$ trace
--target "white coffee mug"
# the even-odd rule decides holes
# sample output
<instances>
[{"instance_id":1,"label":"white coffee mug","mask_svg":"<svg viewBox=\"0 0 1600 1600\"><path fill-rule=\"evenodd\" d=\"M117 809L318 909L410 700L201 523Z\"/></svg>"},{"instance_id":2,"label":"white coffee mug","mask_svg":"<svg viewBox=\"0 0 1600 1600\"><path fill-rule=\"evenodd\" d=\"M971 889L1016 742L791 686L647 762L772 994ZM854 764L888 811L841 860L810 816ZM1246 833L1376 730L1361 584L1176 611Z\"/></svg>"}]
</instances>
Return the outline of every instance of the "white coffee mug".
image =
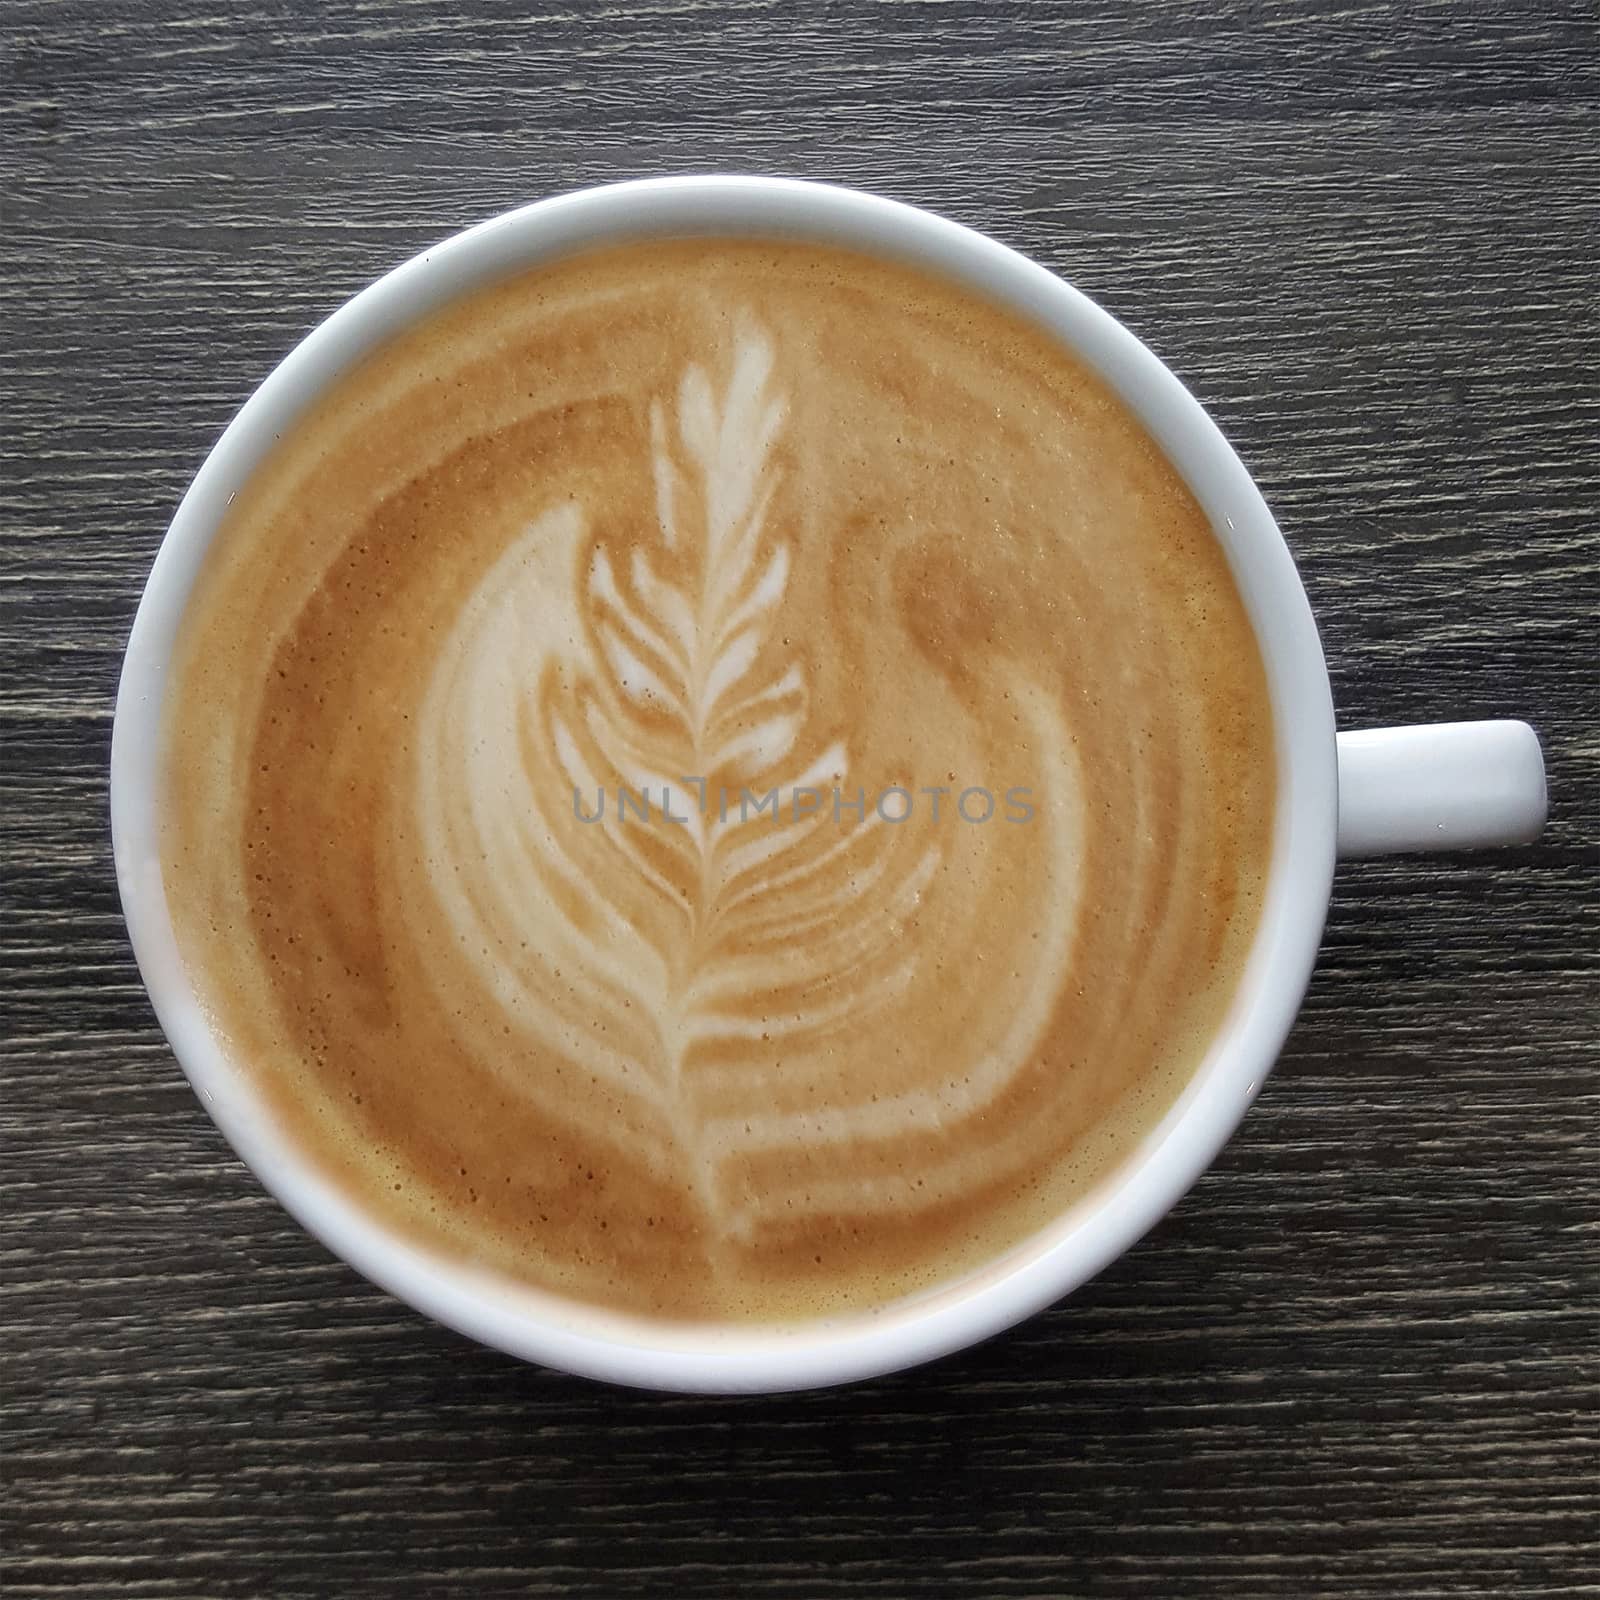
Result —
<instances>
[{"instance_id":1,"label":"white coffee mug","mask_svg":"<svg viewBox=\"0 0 1600 1600\"><path fill-rule=\"evenodd\" d=\"M308 336L259 387L218 441L181 504L155 561L130 638L119 691L111 757L111 821L121 896L134 950L160 1022L200 1099L244 1161L301 1224L369 1278L437 1320L511 1354L591 1377L653 1388L713 1392L780 1391L839 1383L910 1366L988 1337L1070 1292L1130 1246L1173 1205L1215 1157L1266 1078L1301 1003L1321 938L1335 856L1527 841L1542 828L1547 803L1539 742L1525 723L1487 722L1335 734L1328 675L1307 597L1271 513L1231 447L1176 377L1113 318L1052 273L965 227L895 202L837 187L753 177L691 177L618 184L530 205L473 228L422 253L356 296ZM784 1327L668 1323L608 1313L504 1280L399 1238L327 1181L285 1136L207 1021L181 962L167 905L159 846L159 730L166 670L196 576L229 503L278 436L353 362L436 307L507 273L593 246L661 236L748 235L810 239L874 252L940 272L1034 320L1100 372L1138 415L1192 488L1226 550L1258 638L1268 674L1278 753L1278 805L1270 882L1253 948L1227 1016L1194 1076L1162 1121L1107 1179L1036 1236L964 1279L873 1311Z\"/></svg>"}]
</instances>

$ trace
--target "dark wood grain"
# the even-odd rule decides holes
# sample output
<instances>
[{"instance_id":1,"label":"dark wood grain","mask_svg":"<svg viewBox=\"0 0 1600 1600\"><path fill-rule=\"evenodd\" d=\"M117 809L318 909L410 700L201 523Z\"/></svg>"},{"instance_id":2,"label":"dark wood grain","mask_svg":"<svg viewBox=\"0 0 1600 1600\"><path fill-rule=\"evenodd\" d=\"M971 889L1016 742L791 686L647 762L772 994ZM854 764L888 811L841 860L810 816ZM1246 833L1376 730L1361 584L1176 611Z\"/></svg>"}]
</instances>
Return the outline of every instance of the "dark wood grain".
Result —
<instances>
[{"instance_id":1,"label":"dark wood grain","mask_svg":"<svg viewBox=\"0 0 1600 1600\"><path fill-rule=\"evenodd\" d=\"M5 389L0 557L6 948L3 1138L8 1596L966 1596L1569 1595L1597 1593L1596 974L1600 757L1596 681L1600 74L1592 3L1003 3L778 5L752 0L607 5L10 0L0 110ZM1526 714L1548 741L1554 824L1523 850L1341 868L1321 967L1282 1065L1218 1167L1142 1245L1077 1296L1015 1333L929 1369L835 1394L718 1402L613 1392L503 1359L425 1323L328 1258L256 1189L186 1088L145 1003L119 919L107 841L105 766L117 660L150 559L185 482L236 405L298 336L371 276L448 231L518 201L605 178L694 168L834 177L928 204L982 227L1066 273L1142 333L1212 406L1277 508L1321 616L1344 723Z\"/></svg>"}]
</instances>

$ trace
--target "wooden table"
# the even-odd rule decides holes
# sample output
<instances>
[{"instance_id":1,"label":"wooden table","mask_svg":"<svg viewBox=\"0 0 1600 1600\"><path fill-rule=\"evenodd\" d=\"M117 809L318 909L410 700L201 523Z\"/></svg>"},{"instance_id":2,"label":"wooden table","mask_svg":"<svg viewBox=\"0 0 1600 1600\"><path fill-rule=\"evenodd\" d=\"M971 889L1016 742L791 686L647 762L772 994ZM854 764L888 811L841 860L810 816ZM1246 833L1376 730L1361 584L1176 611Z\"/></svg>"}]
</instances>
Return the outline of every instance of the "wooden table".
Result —
<instances>
[{"instance_id":1,"label":"wooden table","mask_svg":"<svg viewBox=\"0 0 1600 1600\"><path fill-rule=\"evenodd\" d=\"M1591 3L1291 0L1276 4L677 0L584 4L11 0L0 94L4 321L4 719L7 1596L1361 1596L1596 1593L1596 961L1597 254L1600 76ZM516 202L603 179L680 170L756 170L839 179L926 204L996 234L1072 278L1146 338L1212 407L1277 509L1323 623L1343 724L1523 714L1547 739L1554 823L1533 848L1341 868L1321 966L1281 1067L1213 1174L1132 1254L1030 1326L932 1368L839 1392L740 1402L621 1393L515 1363L432 1326L363 1282L294 1227L231 1156L177 1070L143 996L119 916L106 832L106 760L119 652L165 521L216 433L273 361L358 286L434 239Z\"/></svg>"}]
</instances>

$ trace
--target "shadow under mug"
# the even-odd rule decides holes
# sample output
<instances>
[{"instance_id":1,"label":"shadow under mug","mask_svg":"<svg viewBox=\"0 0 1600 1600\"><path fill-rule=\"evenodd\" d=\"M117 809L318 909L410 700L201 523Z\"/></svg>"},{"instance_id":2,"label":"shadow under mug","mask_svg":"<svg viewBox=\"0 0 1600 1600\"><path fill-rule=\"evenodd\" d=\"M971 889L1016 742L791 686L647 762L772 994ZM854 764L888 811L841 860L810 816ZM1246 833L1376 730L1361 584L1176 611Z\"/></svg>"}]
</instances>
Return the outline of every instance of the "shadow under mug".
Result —
<instances>
[{"instance_id":1,"label":"shadow under mug","mask_svg":"<svg viewBox=\"0 0 1600 1600\"><path fill-rule=\"evenodd\" d=\"M643 1387L706 1392L782 1391L838 1383L910 1366L988 1337L1073 1290L1141 1237L1209 1166L1264 1082L1300 1005L1321 940L1335 856L1526 841L1542 828L1547 803L1539 741L1522 722L1467 723L1336 734L1327 671L1311 610L1290 554L1260 493L1216 426L1173 374L1111 316L1045 268L963 226L893 201L831 186L755 177L685 177L617 184L544 201L488 221L429 249L367 288L316 328L257 389L216 444L180 505L152 569L128 644L116 709L110 770L113 843L122 901L134 950L157 1015L188 1078L218 1126L262 1182L307 1229L368 1277L435 1319L500 1350L579 1374ZM588 248L653 237L712 235L810 239L904 260L956 280L1047 329L1109 381L1188 482L1226 551L1265 660L1277 743L1279 796L1271 870L1257 935L1227 1016L1190 1081L1163 1119L1108 1177L1039 1234L961 1280L871 1312L776 1328L668 1323L606 1313L501 1279L410 1244L364 1213L286 1139L208 1024L180 959L166 902L159 845L159 736L165 672L195 578L229 503L283 430L356 361L436 307L514 271Z\"/></svg>"}]
</instances>

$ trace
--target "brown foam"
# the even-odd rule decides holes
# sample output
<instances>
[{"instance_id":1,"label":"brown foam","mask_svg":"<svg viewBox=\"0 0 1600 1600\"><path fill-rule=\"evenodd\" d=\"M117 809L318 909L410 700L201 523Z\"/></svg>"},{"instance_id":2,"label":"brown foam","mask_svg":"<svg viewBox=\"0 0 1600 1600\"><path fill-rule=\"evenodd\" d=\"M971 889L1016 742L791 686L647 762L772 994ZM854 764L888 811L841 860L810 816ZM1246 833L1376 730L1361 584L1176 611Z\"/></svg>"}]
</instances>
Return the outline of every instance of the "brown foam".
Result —
<instances>
[{"instance_id":1,"label":"brown foam","mask_svg":"<svg viewBox=\"0 0 1600 1600\"><path fill-rule=\"evenodd\" d=\"M1171 1103L1216 1027L1255 929L1273 811L1273 749L1263 667L1223 556L1192 497L1136 422L1100 382L1031 327L947 284L843 252L787 245L700 241L610 250L523 276L449 308L353 372L285 441L234 504L186 620L166 706L166 883L181 947L208 1009L295 1139L377 1213L422 1240L574 1298L658 1315L788 1319L881 1302L989 1259L1055 1214ZM948 786L940 820L717 825L717 788L791 791L840 772L844 792ZM572 795L690 773L707 780L714 814L697 825L579 820ZM965 824L949 808L968 785L995 792L997 816ZM1034 819L1003 821L1009 788L1030 790Z\"/></svg>"}]
</instances>

